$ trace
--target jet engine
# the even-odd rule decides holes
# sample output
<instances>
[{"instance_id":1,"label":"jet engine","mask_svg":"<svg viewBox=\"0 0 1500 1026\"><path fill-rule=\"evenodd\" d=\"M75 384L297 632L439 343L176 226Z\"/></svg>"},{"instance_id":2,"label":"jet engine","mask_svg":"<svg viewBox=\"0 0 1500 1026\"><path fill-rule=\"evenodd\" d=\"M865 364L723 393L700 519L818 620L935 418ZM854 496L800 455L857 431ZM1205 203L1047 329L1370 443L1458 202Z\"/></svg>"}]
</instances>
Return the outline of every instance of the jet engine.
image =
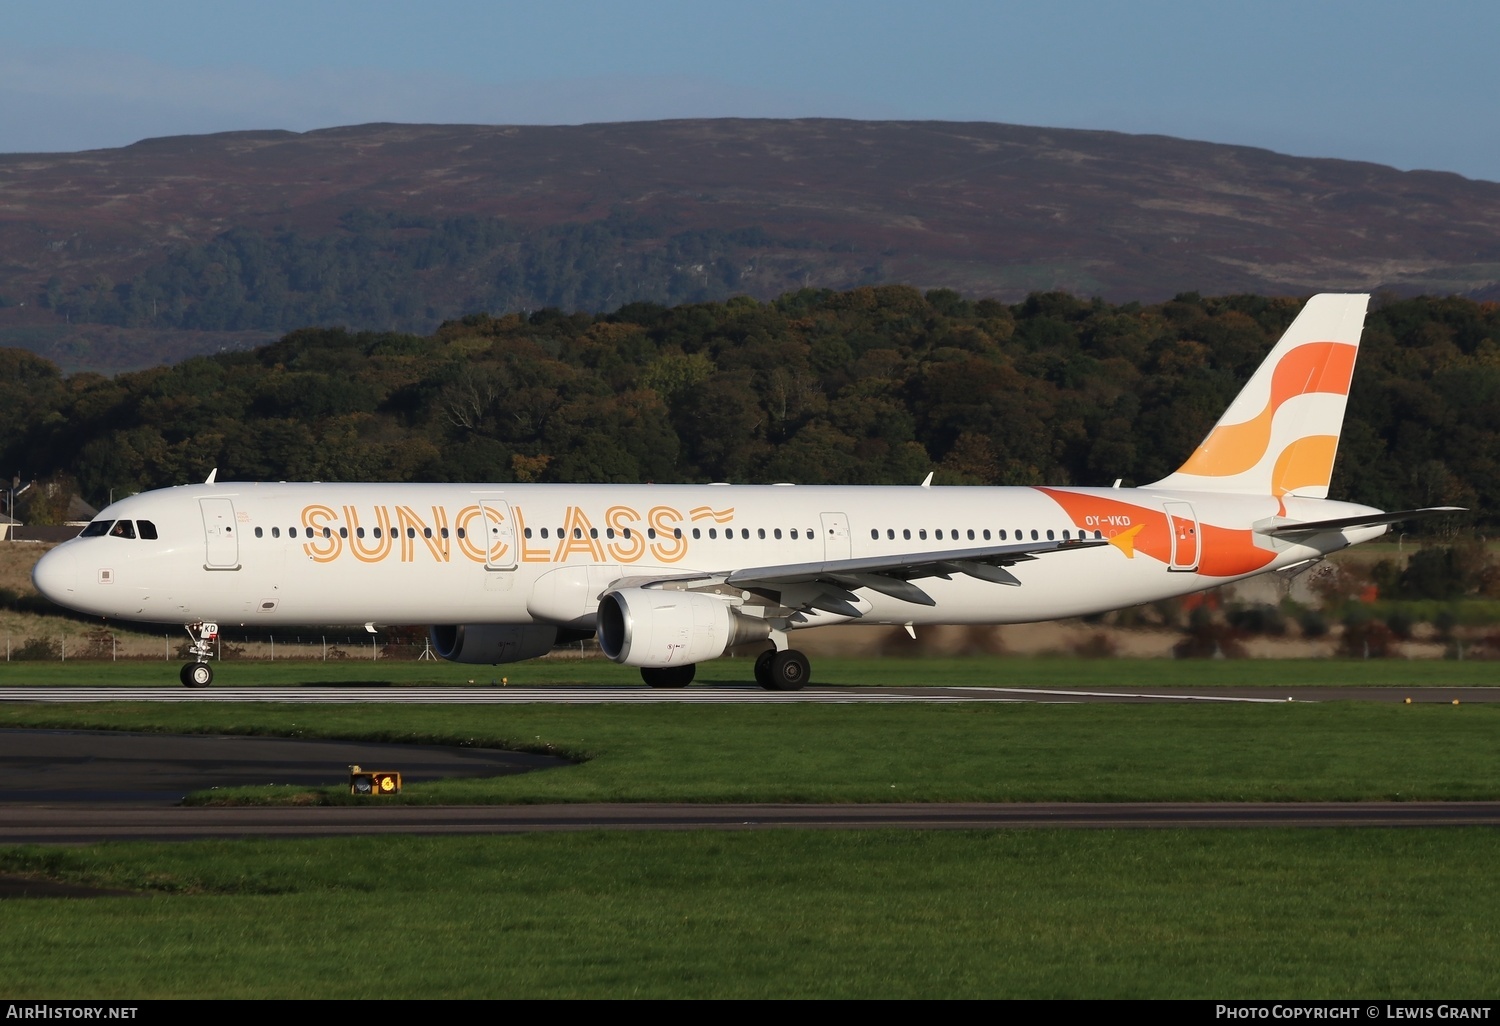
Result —
<instances>
[{"instance_id":1,"label":"jet engine","mask_svg":"<svg viewBox=\"0 0 1500 1026\"><path fill-rule=\"evenodd\" d=\"M555 626L539 624L463 624L459 625L435 625L430 628L430 640L433 651L445 660L471 664L496 664L522 661L547 654L558 641L558 630Z\"/></svg>"},{"instance_id":2,"label":"jet engine","mask_svg":"<svg viewBox=\"0 0 1500 1026\"><path fill-rule=\"evenodd\" d=\"M663 667L691 664L720 657L733 645L767 639L771 629L766 621L744 615L723 600L711 594L639 588L625 588L606 593L601 599L597 619L597 635L602 653L618 663L641 667Z\"/></svg>"}]
</instances>

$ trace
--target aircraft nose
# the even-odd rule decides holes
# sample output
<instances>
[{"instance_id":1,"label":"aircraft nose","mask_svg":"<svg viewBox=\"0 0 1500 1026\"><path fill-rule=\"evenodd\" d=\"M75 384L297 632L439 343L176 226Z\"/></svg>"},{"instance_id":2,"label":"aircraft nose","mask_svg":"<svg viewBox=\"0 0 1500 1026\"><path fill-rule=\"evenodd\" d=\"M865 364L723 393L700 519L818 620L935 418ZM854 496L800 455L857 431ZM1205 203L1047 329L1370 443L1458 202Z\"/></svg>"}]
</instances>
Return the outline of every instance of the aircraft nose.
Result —
<instances>
[{"instance_id":1,"label":"aircraft nose","mask_svg":"<svg viewBox=\"0 0 1500 1026\"><path fill-rule=\"evenodd\" d=\"M37 590L48 599L61 605L68 605L73 598L77 585L77 565L74 552L66 546L61 546L46 554L38 561L33 570L32 579Z\"/></svg>"}]
</instances>

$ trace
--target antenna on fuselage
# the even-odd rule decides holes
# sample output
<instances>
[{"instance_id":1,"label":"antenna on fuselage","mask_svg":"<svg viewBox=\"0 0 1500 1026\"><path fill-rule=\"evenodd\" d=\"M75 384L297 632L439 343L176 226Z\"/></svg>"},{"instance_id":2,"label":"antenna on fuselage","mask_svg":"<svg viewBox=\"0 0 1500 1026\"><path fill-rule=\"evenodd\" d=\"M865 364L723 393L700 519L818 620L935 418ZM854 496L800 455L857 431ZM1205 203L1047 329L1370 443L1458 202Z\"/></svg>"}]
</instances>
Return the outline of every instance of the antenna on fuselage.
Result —
<instances>
[{"instance_id":1,"label":"antenna on fuselage","mask_svg":"<svg viewBox=\"0 0 1500 1026\"><path fill-rule=\"evenodd\" d=\"M919 487L926 488L930 487L932 481L934 476L934 472L930 472L921 483Z\"/></svg>"},{"instance_id":2,"label":"antenna on fuselage","mask_svg":"<svg viewBox=\"0 0 1500 1026\"><path fill-rule=\"evenodd\" d=\"M216 483L217 466L210 472L204 483L207 484L212 484Z\"/></svg>"}]
</instances>

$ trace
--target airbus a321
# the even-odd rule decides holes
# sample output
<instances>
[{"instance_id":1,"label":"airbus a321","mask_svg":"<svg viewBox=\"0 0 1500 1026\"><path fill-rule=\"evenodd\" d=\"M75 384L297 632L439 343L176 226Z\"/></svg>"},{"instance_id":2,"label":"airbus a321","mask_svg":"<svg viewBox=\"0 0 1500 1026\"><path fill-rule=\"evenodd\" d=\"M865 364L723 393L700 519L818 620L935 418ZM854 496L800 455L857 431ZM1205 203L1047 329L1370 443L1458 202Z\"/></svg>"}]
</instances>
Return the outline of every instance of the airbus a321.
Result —
<instances>
[{"instance_id":1,"label":"airbus a321","mask_svg":"<svg viewBox=\"0 0 1500 1026\"><path fill-rule=\"evenodd\" d=\"M33 571L37 589L58 604L101 617L186 625L194 660L181 667L182 684L201 688L213 682L212 643L224 623L251 627L427 624L436 654L459 663L496 664L541 657L561 641L594 636L609 659L640 668L645 683L662 688L690 684L697 665L742 645L764 643L754 676L767 689L799 689L809 680L809 660L789 643L795 632L826 625L1006 624L1085 615L1177 596L1313 561L1384 533L1393 522L1449 511L1449 507L1389 512L1327 498L1368 295L1318 295L1311 299L1210 433L1177 472L1144 487L944 487L906 486L229 483L215 481L142 493L111 504L75 538L46 553Z\"/></svg>"}]
</instances>

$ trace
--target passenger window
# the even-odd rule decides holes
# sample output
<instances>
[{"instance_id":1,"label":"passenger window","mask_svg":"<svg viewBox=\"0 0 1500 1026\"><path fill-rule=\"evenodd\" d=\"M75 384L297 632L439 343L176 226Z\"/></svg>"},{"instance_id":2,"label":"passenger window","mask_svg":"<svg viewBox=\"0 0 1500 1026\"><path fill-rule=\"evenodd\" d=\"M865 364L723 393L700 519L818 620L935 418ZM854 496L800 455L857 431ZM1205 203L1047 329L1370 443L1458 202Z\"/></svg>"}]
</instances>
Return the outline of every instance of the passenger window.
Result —
<instances>
[{"instance_id":1,"label":"passenger window","mask_svg":"<svg viewBox=\"0 0 1500 1026\"><path fill-rule=\"evenodd\" d=\"M348 528L344 526L339 527L339 534L342 539L347 539L348 535Z\"/></svg>"},{"instance_id":2,"label":"passenger window","mask_svg":"<svg viewBox=\"0 0 1500 1026\"><path fill-rule=\"evenodd\" d=\"M611 527L606 529L606 538L611 540L615 538L615 529ZM695 532L695 537L697 537L696 530Z\"/></svg>"},{"instance_id":3,"label":"passenger window","mask_svg":"<svg viewBox=\"0 0 1500 1026\"><path fill-rule=\"evenodd\" d=\"M575 527L573 530L573 537L576 539L582 539L582 533L581 528Z\"/></svg>"},{"instance_id":4,"label":"passenger window","mask_svg":"<svg viewBox=\"0 0 1500 1026\"><path fill-rule=\"evenodd\" d=\"M717 534L715 528L710 528L708 533L710 539L717 539Z\"/></svg>"},{"instance_id":5,"label":"passenger window","mask_svg":"<svg viewBox=\"0 0 1500 1026\"><path fill-rule=\"evenodd\" d=\"M140 538L146 540L157 540L159 535L153 521L142 520L137 522Z\"/></svg>"},{"instance_id":6,"label":"passenger window","mask_svg":"<svg viewBox=\"0 0 1500 1026\"><path fill-rule=\"evenodd\" d=\"M122 520L115 522L114 527L110 531L110 536L119 537L129 539L135 539L135 532L133 522L128 520Z\"/></svg>"},{"instance_id":7,"label":"passenger window","mask_svg":"<svg viewBox=\"0 0 1500 1026\"><path fill-rule=\"evenodd\" d=\"M462 527L458 527L456 531L457 536L460 540L466 538L466 529Z\"/></svg>"},{"instance_id":8,"label":"passenger window","mask_svg":"<svg viewBox=\"0 0 1500 1026\"><path fill-rule=\"evenodd\" d=\"M878 529L871 529L871 532L870 532L872 540L878 540L879 536L879 532Z\"/></svg>"},{"instance_id":9,"label":"passenger window","mask_svg":"<svg viewBox=\"0 0 1500 1026\"><path fill-rule=\"evenodd\" d=\"M967 538L970 540L975 540L975 533L973 529L969 529L967 532Z\"/></svg>"},{"instance_id":10,"label":"passenger window","mask_svg":"<svg viewBox=\"0 0 1500 1026\"><path fill-rule=\"evenodd\" d=\"M1039 538L1038 532L1036 529L1032 529L1030 533L1031 540L1038 540Z\"/></svg>"},{"instance_id":11,"label":"passenger window","mask_svg":"<svg viewBox=\"0 0 1500 1026\"><path fill-rule=\"evenodd\" d=\"M272 526L271 533L273 538L280 538L280 531L279 527Z\"/></svg>"},{"instance_id":12,"label":"passenger window","mask_svg":"<svg viewBox=\"0 0 1500 1026\"><path fill-rule=\"evenodd\" d=\"M1062 533L1063 540L1066 541L1070 539L1070 535L1069 530L1065 529Z\"/></svg>"},{"instance_id":13,"label":"passenger window","mask_svg":"<svg viewBox=\"0 0 1500 1026\"><path fill-rule=\"evenodd\" d=\"M440 537L443 539L449 539L449 529L446 527L441 527L440 530Z\"/></svg>"},{"instance_id":14,"label":"passenger window","mask_svg":"<svg viewBox=\"0 0 1500 1026\"><path fill-rule=\"evenodd\" d=\"M546 539L549 537L549 529L543 526L540 531L541 538Z\"/></svg>"},{"instance_id":15,"label":"passenger window","mask_svg":"<svg viewBox=\"0 0 1500 1026\"><path fill-rule=\"evenodd\" d=\"M895 534L894 529L887 529L887 540L894 540Z\"/></svg>"},{"instance_id":16,"label":"passenger window","mask_svg":"<svg viewBox=\"0 0 1500 1026\"><path fill-rule=\"evenodd\" d=\"M798 540L798 530L794 528L790 530L790 536L791 540Z\"/></svg>"},{"instance_id":17,"label":"passenger window","mask_svg":"<svg viewBox=\"0 0 1500 1026\"><path fill-rule=\"evenodd\" d=\"M701 533L699 528L692 528L692 538L696 540L701 538Z\"/></svg>"},{"instance_id":18,"label":"passenger window","mask_svg":"<svg viewBox=\"0 0 1500 1026\"><path fill-rule=\"evenodd\" d=\"M631 528L627 527L622 530L623 539L630 540L632 536Z\"/></svg>"},{"instance_id":19,"label":"passenger window","mask_svg":"<svg viewBox=\"0 0 1500 1026\"><path fill-rule=\"evenodd\" d=\"M523 532L524 537L528 539L532 538L532 528L526 527Z\"/></svg>"},{"instance_id":20,"label":"passenger window","mask_svg":"<svg viewBox=\"0 0 1500 1026\"><path fill-rule=\"evenodd\" d=\"M594 539L598 539L598 533L597 528L590 528L590 538Z\"/></svg>"},{"instance_id":21,"label":"passenger window","mask_svg":"<svg viewBox=\"0 0 1500 1026\"><path fill-rule=\"evenodd\" d=\"M423 534L424 538L428 539L432 538L432 532L431 528L424 528Z\"/></svg>"},{"instance_id":22,"label":"passenger window","mask_svg":"<svg viewBox=\"0 0 1500 1026\"><path fill-rule=\"evenodd\" d=\"M766 535L765 529L761 528L757 530L757 534L759 539L765 539Z\"/></svg>"},{"instance_id":23,"label":"passenger window","mask_svg":"<svg viewBox=\"0 0 1500 1026\"><path fill-rule=\"evenodd\" d=\"M410 539L414 539L416 535L414 527L408 526L407 531L407 537Z\"/></svg>"},{"instance_id":24,"label":"passenger window","mask_svg":"<svg viewBox=\"0 0 1500 1026\"><path fill-rule=\"evenodd\" d=\"M357 538L361 539L365 537L365 529L362 527L356 527L355 533ZM273 535L274 537L277 529L273 528ZM462 529L460 529L460 535L462 538Z\"/></svg>"},{"instance_id":25,"label":"passenger window","mask_svg":"<svg viewBox=\"0 0 1500 1026\"><path fill-rule=\"evenodd\" d=\"M648 539L655 540L657 536L655 528L648 528L647 535Z\"/></svg>"},{"instance_id":26,"label":"passenger window","mask_svg":"<svg viewBox=\"0 0 1500 1026\"><path fill-rule=\"evenodd\" d=\"M325 526L322 530L322 534L324 538L331 538L331 529Z\"/></svg>"},{"instance_id":27,"label":"passenger window","mask_svg":"<svg viewBox=\"0 0 1500 1026\"><path fill-rule=\"evenodd\" d=\"M942 529L937 529L935 532L935 537L938 541L943 539L943 533Z\"/></svg>"},{"instance_id":28,"label":"passenger window","mask_svg":"<svg viewBox=\"0 0 1500 1026\"><path fill-rule=\"evenodd\" d=\"M1003 529L998 530L998 539L1002 541L1007 540L1007 531Z\"/></svg>"},{"instance_id":29,"label":"passenger window","mask_svg":"<svg viewBox=\"0 0 1500 1026\"><path fill-rule=\"evenodd\" d=\"M919 529L919 539L923 540L927 539L927 529Z\"/></svg>"},{"instance_id":30,"label":"passenger window","mask_svg":"<svg viewBox=\"0 0 1500 1026\"><path fill-rule=\"evenodd\" d=\"M984 529L982 533L983 539L987 541L991 539L991 534L990 529Z\"/></svg>"},{"instance_id":31,"label":"passenger window","mask_svg":"<svg viewBox=\"0 0 1500 1026\"><path fill-rule=\"evenodd\" d=\"M1054 536L1054 532L1051 528L1046 531L1047 540L1055 540Z\"/></svg>"},{"instance_id":32,"label":"passenger window","mask_svg":"<svg viewBox=\"0 0 1500 1026\"><path fill-rule=\"evenodd\" d=\"M290 527L288 533L289 537L294 538L298 536L298 529L295 527ZM378 535L378 528L377 530L377 537Z\"/></svg>"},{"instance_id":33,"label":"passenger window","mask_svg":"<svg viewBox=\"0 0 1500 1026\"><path fill-rule=\"evenodd\" d=\"M911 540L911 533L910 529L903 529L902 534L904 540Z\"/></svg>"},{"instance_id":34,"label":"passenger window","mask_svg":"<svg viewBox=\"0 0 1500 1026\"><path fill-rule=\"evenodd\" d=\"M114 523L112 520L107 521L100 520L91 523L81 532L80 537L93 537L107 535Z\"/></svg>"},{"instance_id":35,"label":"passenger window","mask_svg":"<svg viewBox=\"0 0 1500 1026\"><path fill-rule=\"evenodd\" d=\"M254 530L255 538L263 538L263 528L258 526Z\"/></svg>"},{"instance_id":36,"label":"passenger window","mask_svg":"<svg viewBox=\"0 0 1500 1026\"><path fill-rule=\"evenodd\" d=\"M775 528L773 531L774 538L778 540L782 539L782 530L779 528Z\"/></svg>"},{"instance_id":37,"label":"passenger window","mask_svg":"<svg viewBox=\"0 0 1500 1026\"><path fill-rule=\"evenodd\" d=\"M374 538L379 539L382 537L382 530L379 526L372 529L372 533Z\"/></svg>"}]
</instances>

